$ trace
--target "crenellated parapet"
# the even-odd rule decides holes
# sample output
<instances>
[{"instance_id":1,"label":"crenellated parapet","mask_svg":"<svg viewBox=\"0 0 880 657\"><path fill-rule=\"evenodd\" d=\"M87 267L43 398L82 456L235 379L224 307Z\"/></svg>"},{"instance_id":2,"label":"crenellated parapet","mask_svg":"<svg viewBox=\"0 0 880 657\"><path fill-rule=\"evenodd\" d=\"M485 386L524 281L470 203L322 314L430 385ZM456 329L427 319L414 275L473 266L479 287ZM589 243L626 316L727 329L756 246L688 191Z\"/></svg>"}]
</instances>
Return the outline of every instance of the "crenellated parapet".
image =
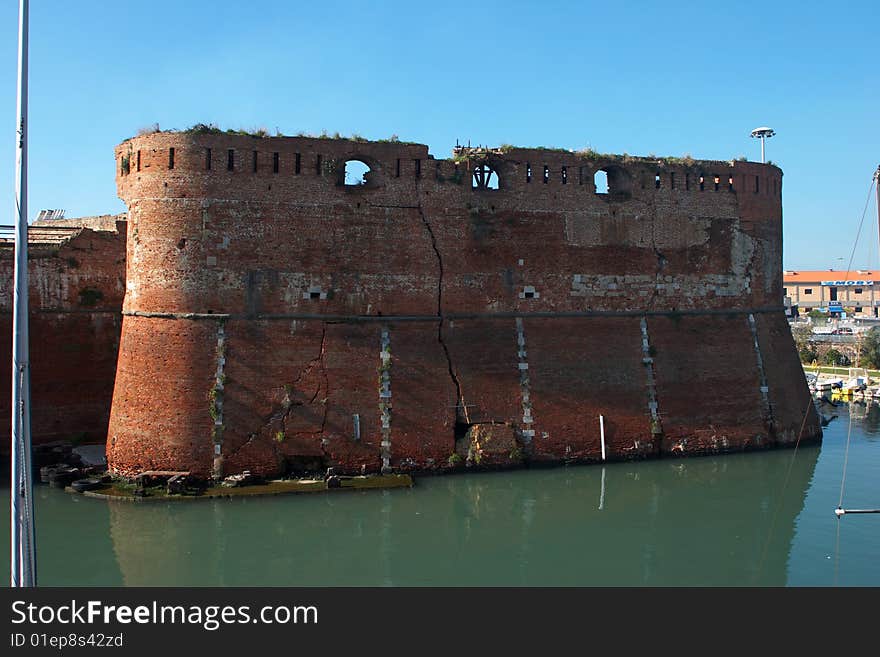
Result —
<instances>
[{"instance_id":1,"label":"crenellated parapet","mask_svg":"<svg viewBox=\"0 0 880 657\"><path fill-rule=\"evenodd\" d=\"M116 148L118 193L130 206L131 226L128 310L156 312L242 313L425 314L433 307L434 280L391 285L385 274L414 277L425 248L405 235L429 220L435 231L433 237L447 252L445 312L637 310L649 299L655 309L777 306L781 282L772 261L781 260L781 171L776 166L751 163L613 156L542 149L456 149L451 159L435 160L424 145L297 137L260 138L223 134L157 133L131 139ZM355 161L370 168L355 182L346 176ZM612 289L597 294L607 282Z\"/></svg>"},{"instance_id":2,"label":"crenellated parapet","mask_svg":"<svg viewBox=\"0 0 880 657\"><path fill-rule=\"evenodd\" d=\"M120 197L161 196L184 193L191 184L207 191L222 191L223 197L246 197L257 192L264 198L288 199L290 193L311 194L315 192L379 194L384 190L398 193L426 188L476 199L491 193L495 199L531 197L535 202L578 199L590 204L590 193L599 201L649 200L659 195L706 197L703 202L713 203L712 193L751 195L765 203L778 203L782 190L782 171L774 165L739 161L719 161L601 154L591 151L510 147L492 148L456 147L450 159L435 159L426 145L391 141L369 141L339 138L293 137L258 137L212 133L158 132L129 139L116 148L116 174ZM345 184L346 162L362 162L371 169L363 183ZM479 171L486 170L485 185ZM154 186L159 175L161 186Z\"/></svg>"}]
</instances>

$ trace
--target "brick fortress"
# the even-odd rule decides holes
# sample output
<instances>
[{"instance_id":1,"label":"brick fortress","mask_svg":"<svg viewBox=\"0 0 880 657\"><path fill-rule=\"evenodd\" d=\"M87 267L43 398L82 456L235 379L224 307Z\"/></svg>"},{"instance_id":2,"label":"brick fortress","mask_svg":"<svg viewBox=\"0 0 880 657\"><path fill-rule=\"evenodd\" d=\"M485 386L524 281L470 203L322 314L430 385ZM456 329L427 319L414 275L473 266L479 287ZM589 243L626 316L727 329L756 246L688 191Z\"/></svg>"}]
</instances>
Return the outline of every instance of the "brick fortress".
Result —
<instances>
[{"instance_id":1,"label":"brick fortress","mask_svg":"<svg viewBox=\"0 0 880 657\"><path fill-rule=\"evenodd\" d=\"M603 417L607 458L613 459L750 449L819 439L821 433L783 312L781 277L781 170L756 163L656 160L531 149L457 149L452 160L435 160L424 145L307 138L258 138L225 134L157 133L131 139L116 148L118 192L129 208L126 290L117 373L108 437L108 458L113 471L127 476L148 469L187 470L205 478L248 470L267 475L333 466L344 472L438 469L601 458L599 415ZM353 160L370 167L360 184L344 184ZM608 191L594 186L599 170L607 175Z\"/></svg>"},{"instance_id":2,"label":"brick fortress","mask_svg":"<svg viewBox=\"0 0 880 657\"><path fill-rule=\"evenodd\" d=\"M116 474L130 476L145 470L188 470L204 479L247 471L266 475L312 471L331 466L342 472L439 470L601 460L600 415L608 460L745 450L820 440L820 429L783 311L781 273L781 170L757 163L636 158L540 149L456 149L451 160L435 160L424 145L320 138L255 137L204 132L160 132L132 138L116 148L117 189L129 208L122 326L107 443L109 465ZM370 168L358 184L345 184L356 160Z\"/></svg>"}]
</instances>

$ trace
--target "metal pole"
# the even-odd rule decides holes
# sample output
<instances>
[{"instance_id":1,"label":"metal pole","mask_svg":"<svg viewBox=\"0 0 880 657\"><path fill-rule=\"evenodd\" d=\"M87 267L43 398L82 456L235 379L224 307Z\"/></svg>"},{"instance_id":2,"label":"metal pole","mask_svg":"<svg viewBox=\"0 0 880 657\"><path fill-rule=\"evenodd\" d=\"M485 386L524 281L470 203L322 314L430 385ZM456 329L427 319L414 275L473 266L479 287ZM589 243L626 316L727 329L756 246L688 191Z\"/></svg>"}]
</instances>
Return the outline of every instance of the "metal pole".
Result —
<instances>
[{"instance_id":1,"label":"metal pole","mask_svg":"<svg viewBox=\"0 0 880 657\"><path fill-rule=\"evenodd\" d=\"M764 144L765 140L764 136L760 136L761 148L761 162L765 164L765 151Z\"/></svg>"},{"instance_id":2,"label":"metal pole","mask_svg":"<svg viewBox=\"0 0 880 657\"><path fill-rule=\"evenodd\" d=\"M878 230L880 230L880 164L874 174L874 180L876 196L877 205L878 223Z\"/></svg>"},{"instance_id":3,"label":"metal pole","mask_svg":"<svg viewBox=\"0 0 880 657\"><path fill-rule=\"evenodd\" d=\"M873 176L875 188L877 205L878 227L878 231L880 231L880 165L879 165ZM875 299L875 293L873 285L871 289L873 311L875 317L880 316L880 311L878 311L877 303Z\"/></svg>"},{"instance_id":4,"label":"metal pole","mask_svg":"<svg viewBox=\"0 0 880 657\"><path fill-rule=\"evenodd\" d=\"M603 415L600 415L599 418L600 428L601 450L601 457L604 462L606 458L605 441L604 420Z\"/></svg>"},{"instance_id":5,"label":"metal pole","mask_svg":"<svg viewBox=\"0 0 880 657\"><path fill-rule=\"evenodd\" d=\"M28 24L29 20L29 0L20 0L19 23L19 48L17 102L15 253L13 311L13 337L11 483L11 587L30 587L36 585L36 576L31 464L30 415L30 384L28 336L27 179Z\"/></svg>"}]
</instances>

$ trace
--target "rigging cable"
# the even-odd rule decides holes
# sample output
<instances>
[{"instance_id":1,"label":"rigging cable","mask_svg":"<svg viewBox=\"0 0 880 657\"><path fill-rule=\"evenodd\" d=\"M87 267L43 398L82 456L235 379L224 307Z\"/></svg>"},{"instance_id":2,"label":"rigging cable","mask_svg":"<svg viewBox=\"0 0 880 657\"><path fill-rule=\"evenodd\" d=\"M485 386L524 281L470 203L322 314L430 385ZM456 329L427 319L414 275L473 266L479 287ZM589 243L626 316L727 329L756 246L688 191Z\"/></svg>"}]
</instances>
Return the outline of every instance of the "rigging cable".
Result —
<instances>
[{"instance_id":1,"label":"rigging cable","mask_svg":"<svg viewBox=\"0 0 880 657\"><path fill-rule=\"evenodd\" d=\"M837 515L838 522L836 532L835 555L834 584L835 588L838 584L840 553L840 519L842 515L839 511L841 510L843 494L843 481L845 481L845 477L848 457L848 453L851 435L852 421L852 415L851 408L848 407L849 422L848 426L846 448L844 458L843 477Z\"/></svg>"},{"instance_id":2,"label":"rigging cable","mask_svg":"<svg viewBox=\"0 0 880 657\"><path fill-rule=\"evenodd\" d=\"M866 201L858 228L853 247L847 267L846 274L849 275L862 228L864 221L870 202L875 182L873 177L870 185Z\"/></svg>"},{"instance_id":3,"label":"rigging cable","mask_svg":"<svg viewBox=\"0 0 880 657\"><path fill-rule=\"evenodd\" d=\"M840 548L840 519L847 511L842 508L848 462L848 456L851 439L852 417L852 408L848 407L849 422L845 449L838 506L835 512L837 520L835 547L834 586L838 586L839 582ZM859 225L855 241L848 265L846 275L849 276L852 262L866 214L872 197L872 192L877 181L877 176L874 176L868 190L868 194ZM862 513L871 513L880 512L880 510L853 510L849 512ZM880 206L877 213L880 214ZM861 343L858 348L861 349Z\"/></svg>"},{"instance_id":4,"label":"rigging cable","mask_svg":"<svg viewBox=\"0 0 880 657\"><path fill-rule=\"evenodd\" d=\"M852 417L850 411L850 430L848 430L845 451L840 491L839 502L836 513L838 520L843 514L842 502L844 494L849 448L850 444ZM845 275L849 276L852 263L865 217L872 197L872 193L876 180L873 176L870 184L866 201L861 218L855 241Z\"/></svg>"},{"instance_id":5,"label":"rigging cable","mask_svg":"<svg viewBox=\"0 0 880 657\"><path fill-rule=\"evenodd\" d=\"M811 405L814 403L812 395L809 395L802 422L786 474L780 496L775 507L769 530L755 576L756 582L762 571L763 567L775 527L779 511L789 482L790 476L797 453ZM866 202L859 225L856 238L847 268L847 276L849 273L861 231L870 201L875 179L872 179ZM843 493L843 482L841 488L841 504ZM839 522L838 524L838 549L839 547ZM849 433L848 431L847 452L849 444ZM844 464L844 480L846 466ZM852 419L850 414L850 429ZM838 520L842 514L838 513Z\"/></svg>"}]
</instances>

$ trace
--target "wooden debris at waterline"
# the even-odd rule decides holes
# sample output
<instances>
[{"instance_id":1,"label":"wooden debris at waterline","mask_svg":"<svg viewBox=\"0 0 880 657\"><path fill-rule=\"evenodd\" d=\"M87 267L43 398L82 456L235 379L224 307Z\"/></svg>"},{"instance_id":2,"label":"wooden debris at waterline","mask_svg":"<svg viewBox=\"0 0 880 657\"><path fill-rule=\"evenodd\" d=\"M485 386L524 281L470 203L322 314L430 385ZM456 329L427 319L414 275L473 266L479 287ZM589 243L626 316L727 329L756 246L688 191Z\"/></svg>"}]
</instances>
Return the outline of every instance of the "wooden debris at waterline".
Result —
<instances>
[{"instance_id":1,"label":"wooden debris at waterline","mask_svg":"<svg viewBox=\"0 0 880 657\"><path fill-rule=\"evenodd\" d=\"M148 488L145 494L135 494L133 487L114 484L108 484L100 488L79 492L70 487L66 488L67 492L100 499L132 501L160 501L208 499L321 492L333 490L353 490L407 488L414 486L414 479L408 474L375 474L377 475L337 476L338 485L330 485L326 479L304 479L274 480L243 486L230 487L219 485L214 485L196 492L185 494L168 494L165 487Z\"/></svg>"}]
</instances>

